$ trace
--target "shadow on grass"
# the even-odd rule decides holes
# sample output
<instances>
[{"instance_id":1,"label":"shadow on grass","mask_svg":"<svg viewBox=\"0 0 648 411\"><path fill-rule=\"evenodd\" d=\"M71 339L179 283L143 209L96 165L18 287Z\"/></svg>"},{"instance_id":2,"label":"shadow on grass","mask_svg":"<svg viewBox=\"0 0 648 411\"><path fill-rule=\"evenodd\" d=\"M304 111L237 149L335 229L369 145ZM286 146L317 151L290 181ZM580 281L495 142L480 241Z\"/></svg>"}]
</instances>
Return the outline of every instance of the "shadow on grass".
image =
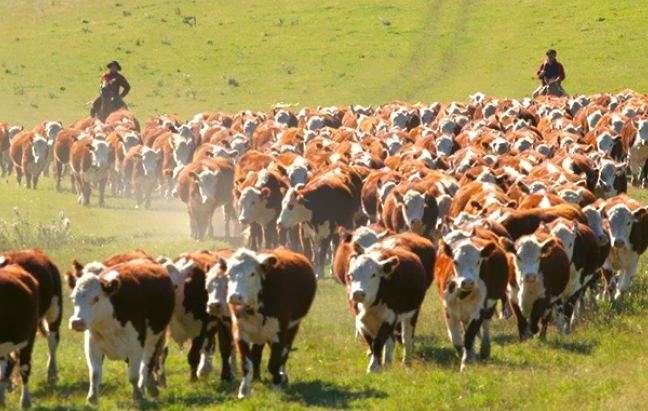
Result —
<instances>
[{"instance_id":1,"label":"shadow on grass","mask_svg":"<svg viewBox=\"0 0 648 411\"><path fill-rule=\"evenodd\" d=\"M417 335L415 339L414 352L414 356L424 362L434 363L440 367L451 368L459 367L460 360L457 355L456 350L451 346L449 341L440 339L430 335Z\"/></svg>"},{"instance_id":2,"label":"shadow on grass","mask_svg":"<svg viewBox=\"0 0 648 411\"><path fill-rule=\"evenodd\" d=\"M567 341L559 339L547 341L547 346L554 349L565 351L576 354L585 355L590 355L595 347L599 345L599 341Z\"/></svg>"},{"instance_id":3,"label":"shadow on grass","mask_svg":"<svg viewBox=\"0 0 648 411\"><path fill-rule=\"evenodd\" d=\"M385 392L369 388L362 388L344 387L330 382L316 381L311 381L307 382L298 382L290 384L285 392L284 399L288 401L293 401L302 403L308 406L315 406L334 409L346 409L350 408L350 402L367 398L376 399L382 399L388 397Z\"/></svg>"}]
</instances>

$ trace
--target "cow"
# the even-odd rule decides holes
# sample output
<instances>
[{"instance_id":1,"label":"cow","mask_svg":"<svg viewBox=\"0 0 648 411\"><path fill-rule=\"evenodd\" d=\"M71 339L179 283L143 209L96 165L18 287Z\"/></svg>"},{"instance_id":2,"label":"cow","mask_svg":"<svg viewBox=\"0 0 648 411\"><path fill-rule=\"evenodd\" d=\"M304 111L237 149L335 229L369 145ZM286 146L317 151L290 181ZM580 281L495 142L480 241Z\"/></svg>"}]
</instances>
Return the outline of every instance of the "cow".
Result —
<instances>
[{"instance_id":1,"label":"cow","mask_svg":"<svg viewBox=\"0 0 648 411\"><path fill-rule=\"evenodd\" d=\"M128 362L129 378L133 391L133 399L137 401L143 399L147 390L152 397L157 397L159 390L154 372L162 368L161 359L166 346L166 334L174 309L174 293L173 284L167 271L159 264L144 260L135 260L104 268L99 274L85 273L80 276L66 273L67 284L72 290L71 296L74 306L74 313L70 318L69 325L72 330L85 333L85 348L90 377L90 386L87 400L91 405L99 402L99 387L102 377L103 357L113 360L124 360Z\"/></svg>"},{"instance_id":2,"label":"cow","mask_svg":"<svg viewBox=\"0 0 648 411\"><path fill-rule=\"evenodd\" d=\"M495 220L502 224L509 233L512 240L516 240L524 235L528 235L534 233L542 222L548 223L560 217L586 224L587 218L579 206L567 203L544 208L527 210L508 210L500 217Z\"/></svg>"},{"instance_id":3,"label":"cow","mask_svg":"<svg viewBox=\"0 0 648 411\"><path fill-rule=\"evenodd\" d=\"M604 272L612 273L611 282L605 285L608 292L615 288L615 293L612 297L614 302L620 302L629 288L631 280L636 274L640 255L644 253L648 246L648 213L645 207L641 207L639 203L629 198L625 195L621 195L601 203L598 209L602 216L607 219L609 227L611 248L609 255L603 266Z\"/></svg>"},{"instance_id":4,"label":"cow","mask_svg":"<svg viewBox=\"0 0 648 411\"><path fill-rule=\"evenodd\" d=\"M396 232L411 231L425 237L430 237L433 231L437 226L437 220L439 212L437 201L433 194L422 190L418 191L416 186L411 187L406 184L391 191L386 200L382 212L382 220L388 229Z\"/></svg>"},{"instance_id":5,"label":"cow","mask_svg":"<svg viewBox=\"0 0 648 411\"><path fill-rule=\"evenodd\" d=\"M134 189L136 202L136 208L140 208L144 201L145 209L150 209L152 190L157 187L158 177L158 171L160 166L161 156L161 152L142 145L137 145L129 150L125 158L123 167L124 173L124 182L126 194L130 195L131 185Z\"/></svg>"},{"instance_id":6,"label":"cow","mask_svg":"<svg viewBox=\"0 0 648 411\"><path fill-rule=\"evenodd\" d=\"M555 305L564 302L562 298L568 284L570 275L570 262L563 248L560 240L555 236L540 232L534 232L533 234L521 236L515 243L515 253L512 259L514 268L509 274L508 285L508 292L511 306L515 314L517 321L519 337L521 341L539 332L538 322L542 319L541 341L546 338L547 327L552 314L552 310Z\"/></svg>"},{"instance_id":7,"label":"cow","mask_svg":"<svg viewBox=\"0 0 648 411\"><path fill-rule=\"evenodd\" d=\"M627 193L627 177L626 175L627 163L622 163L618 164L612 160L608 159L603 159L600 164L597 183L596 184L595 193L598 198L603 198L608 199L622 193Z\"/></svg>"},{"instance_id":8,"label":"cow","mask_svg":"<svg viewBox=\"0 0 648 411\"><path fill-rule=\"evenodd\" d=\"M63 313L63 303L61 277L58 267L47 255L40 251L32 249L33 250L10 251L0 254L0 268L12 264L18 265L33 276L37 282L39 290L38 303L38 310L39 328L48 341L49 356L48 363L48 382L55 383L58 377L58 371L56 355L60 339L60 329Z\"/></svg>"},{"instance_id":9,"label":"cow","mask_svg":"<svg viewBox=\"0 0 648 411\"><path fill-rule=\"evenodd\" d=\"M298 224L303 223L305 233L318 248L315 259L317 276L324 278L324 262L332 241L333 247L337 247L338 238L337 227L352 228L355 210L353 193L349 184L335 172L324 174L312 180L305 186L300 185L288 189L282 201L282 209L276 223L279 229L289 229ZM335 203L335 208L329 205Z\"/></svg>"},{"instance_id":10,"label":"cow","mask_svg":"<svg viewBox=\"0 0 648 411\"><path fill-rule=\"evenodd\" d=\"M99 206L104 207L104 194L109 172L111 162L111 156L113 155L112 144L101 140L97 140L90 138L83 138L76 141L72 146L70 154L70 167L77 185L77 191L79 194L78 203L87 206L90 204L90 197L93 185L98 187L99 191Z\"/></svg>"},{"instance_id":11,"label":"cow","mask_svg":"<svg viewBox=\"0 0 648 411\"><path fill-rule=\"evenodd\" d=\"M241 248L228 259L221 258L219 263L221 274L227 277L227 297L233 321L234 335L241 361L243 379L239 387L238 398L245 398L250 394L251 378L260 379L260 364L264 345L269 344L271 350L268 369L272 376L272 386L281 387L288 382L285 366L301 322L307 314L315 296L317 282L312 265L305 257L284 248L279 248L274 250L258 253Z\"/></svg>"},{"instance_id":12,"label":"cow","mask_svg":"<svg viewBox=\"0 0 648 411\"><path fill-rule=\"evenodd\" d=\"M0 123L0 167L2 170L2 177L10 174L12 169L11 160L9 154L10 144L14 136L24 129L22 126L11 126L5 123Z\"/></svg>"},{"instance_id":13,"label":"cow","mask_svg":"<svg viewBox=\"0 0 648 411\"><path fill-rule=\"evenodd\" d=\"M391 364L393 356L394 340L397 325L401 324L401 333L403 345L403 364L410 367L416 321L428 287L427 275L419 257L413 253L401 248L390 249L386 248L370 248L364 252L359 249L351 256L347 275L348 279L347 294L350 303L355 305L354 309L357 332L363 336L371 351L371 356L367 369L369 374Z\"/></svg>"},{"instance_id":14,"label":"cow","mask_svg":"<svg viewBox=\"0 0 648 411\"><path fill-rule=\"evenodd\" d=\"M21 185L23 174L27 180L27 188L36 188L40 174L44 171L48 164L49 147L46 138L32 132L22 131L12 138L9 150L11 159L15 168L18 185Z\"/></svg>"},{"instance_id":15,"label":"cow","mask_svg":"<svg viewBox=\"0 0 648 411\"><path fill-rule=\"evenodd\" d=\"M461 358L461 371L475 359L475 337L481 332L480 358L485 359L490 356L490 321L495 311L497 301L505 297L509 268L505 251L495 241L474 237L451 243L440 240L435 271L438 292L443 304L443 310L449 337Z\"/></svg>"},{"instance_id":16,"label":"cow","mask_svg":"<svg viewBox=\"0 0 648 411\"><path fill-rule=\"evenodd\" d=\"M185 166L190 163L194 150L194 144L191 139L179 134L174 134L170 132L163 134L154 141L152 145L153 150L161 150L162 162L159 172L161 173L165 170L172 170L178 166ZM164 194L169 199L172 189L171 180L165 173L165 187Z\"/></svg>"},{"instance_id":17,"label":"cow","mask_svg":"<svg viewBox=\"0 0 648 411\"><path fill-rule=\"evenodd\" d=\"M648 158L648 118L629 118L623 126L622 133L622 137L624 149L628 151L628 162L632 177L631 182L633 186L639 186L641 182L640 178L644 164Z\"/></svg>"},{"instance_id":18,"label":"cow","mask_svg":"<svg viewBox=\"0 0 648 411\"><path fill-rule=\"evenodd\" d=\"M87 134L85 132L71 128L63 129L57 136L52 149L55 164L56 186L57 191L61 191L61 181L63 176L64 166L69 166L72 147L77 140ZM75 191L75 187L76 183L73 175L71 175L72 190Z\"/></svg>"},{"instance_id":19,"label":"cow","mask_svg":"<svg viewBox=\"0 0 648 411\"><path fill-rule=\"evenodd\" d=\"M39 321L38 308L39 293L38 284L35 278L18 265L11 264L0 268L0 407L5 407L5 391L10 384L14 367L18 361L22 383L21 404L23 409L31 408L31 396L29 388L29 381L32 367L31 360L36 333Z\"/></svg>"}]
</instances>

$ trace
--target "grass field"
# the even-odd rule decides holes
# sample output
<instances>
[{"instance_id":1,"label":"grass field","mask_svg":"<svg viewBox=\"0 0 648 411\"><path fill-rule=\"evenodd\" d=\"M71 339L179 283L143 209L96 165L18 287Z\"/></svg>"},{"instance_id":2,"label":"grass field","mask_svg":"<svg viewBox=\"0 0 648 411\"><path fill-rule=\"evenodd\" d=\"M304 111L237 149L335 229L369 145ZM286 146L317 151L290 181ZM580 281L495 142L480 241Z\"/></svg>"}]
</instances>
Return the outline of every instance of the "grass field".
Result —
<instances>
[{"instance_id":1,"label":"grass field","mask_svg":"<svg viewBox=\"0 0 648 411\"><path fill-rule=\"evenodd\" d=\"M85 103L95 95L103 65L114 58L121 62L134 89L127 100L140 119L161 112L176 113L186 118L205 110L267 109L276 101L301 105L378 104L397 99L426 102L462 99L477 91L520 98L535 88L534 72L548 46L556 47L568 73L566 88L573 93L591 93L632 88L645 92L645 21L648 10L630 1L449 1L393 0L388 5L374 0L316 2L311 0L266 2L245 0L235 2L127 0L33 0L0 2L0 121L31 126L45 119L62 119L66 124L87 114ZM366 376L365 345L354 339L352 318L342 288L329 280L321 281L314 306L297 339L297 350L288 362L291 384L285 393L272 392L267 382L254 384L251 400L235 401L236 384L221 384L217 378L189 385L185 352L173 345L169 368L169 386L158 402L146 403L144 409L193 409L403 409L500 410L645 409L647 379L648 282L643 258L640 273L632 287L632 295L617 311L605 306L593 307L572 336L557 336L553 328L546 344L535 341L517 344L513 320L494 323L493 359L459 374L459 362L447 337L436 293L429 292L417 332L414 367L409 371L398 364L382 374ZM222 238L199 244L188 240L187 215L179 201L155 200L152 211L133 210L133 200L107 198L105 208L77 206L74 194L56 192L51 179L44 179L36 192L16 187L13 177L0 182L0 248L40 246L65 270L73 257L83 261L100 260L112 254L140 246L154 255L172 255L200 248L220 248L229 245ZM53 410L83 409L88 383L81 336L65 330L61 347L61 380L56 388L47 387L45 369L46 348L42 338L37 344L32 388L35 408ZM124 363L106 362L100 410L133 409ZM9 409L18 406L18 394L9 395ZM645 204L648 197L642 190L631 194ZM70 231L60 228L62 218L70 219ZM184 17L196 17L196 26L184 23ZM66 298L66 320L72 311Z\"/></svg>"}]
</instances>

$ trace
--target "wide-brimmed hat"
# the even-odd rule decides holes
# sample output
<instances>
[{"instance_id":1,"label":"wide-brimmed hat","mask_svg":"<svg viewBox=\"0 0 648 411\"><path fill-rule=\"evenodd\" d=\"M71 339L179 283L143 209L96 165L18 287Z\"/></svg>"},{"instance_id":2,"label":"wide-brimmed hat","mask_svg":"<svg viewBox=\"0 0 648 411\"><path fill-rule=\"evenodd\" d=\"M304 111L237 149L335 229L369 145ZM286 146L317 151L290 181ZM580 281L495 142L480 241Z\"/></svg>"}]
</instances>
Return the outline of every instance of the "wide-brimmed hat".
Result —
<instances>
[{"instance_id":1,"label":"wide-brimmed hat","mask_svg":"<svg viewBox=\"0 0 648 411\"><path fill-rule=\"evenodd\" d=\"M547 56L551 55L554 54L552 55L557 55L557 53L555 49L549 49L546 53Z\"/></svg>"},{"instance_id":2,"label":"wide-brimmed hat","mask_svg":"<svg viewBox=\"0 0 648 411\"><path fill-rule=\"evenodd\" d=\"M111 68L112 66L116 66L119 72L123 68L120 65L117 61L111 61L111 62L107 64L107 68Z\"/></svg>"}]
</instances>

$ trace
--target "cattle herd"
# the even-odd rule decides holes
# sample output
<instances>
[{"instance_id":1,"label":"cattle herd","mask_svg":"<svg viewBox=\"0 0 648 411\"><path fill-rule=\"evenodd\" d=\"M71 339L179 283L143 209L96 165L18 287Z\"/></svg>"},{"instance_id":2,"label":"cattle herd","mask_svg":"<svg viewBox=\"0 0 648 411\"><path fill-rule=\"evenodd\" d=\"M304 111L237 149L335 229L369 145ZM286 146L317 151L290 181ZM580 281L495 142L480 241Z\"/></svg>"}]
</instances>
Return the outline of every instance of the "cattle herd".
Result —
<instances>
[{"instance_id":1,"label":"cattle herd","mask_svg":"<svg viewBox=\"0 0 648 411\"><path fill-rule=\"evenodd\" d=\"M103 359L127 360L134 400L157 395L164 382L168 340L191 343L188 358L191 381L212 372L212 356L219 347L222 380L233 380L238 350L242 376L238 397L249 396L252 379L259 379L263 347L270 346L269 370L274 387L287 384L286 363L301 321L307 314L316 294L317 278L325 278L326 266L345 288L357 335L366 341L370 350L369 373L392 363L395 344L403 345L403 364L410 365L416 327L427 290L436 283L450 340L461 358L461 370L475 360L476 337L480 339L479 358L490 356L490 321L498 310L501 318L515 317L520 341L538 334L544 340L549 324L568 334L595 297L618 303L626 295L648 243L648 210L626 195L628 177L634 185L641 185L648 153L648 97L630 90L615 94L514 100L472 95L470 102L426 105L397 102L376 108L356 106L305 108L298 112L279 106L269 112L201 113L186 123L171 114L149 118L143 128L127 110L114 113L103 123L88 117L65 129L59 121L46 121L29 131L0 122L0 162L5 176L15 170L17 181L35 189L40 175L52 168L60 191L63 175L69 174L80 204L89 205L93 188L102 206L107 185L113 196L134 196L137 207L150 208L151 195L180 199L187 206L191 238L199 241L213 234L212 219L217 208L223 208L225 236L242 234L246 247L238 250L202 250L156 259L140 249L86 264L75 261L64 275L74 307L68 327L83 334L90 381L88 402L98 402ZM0 254L0 405L15 370L22 379L22 406L28 407L32 349L37 330L47 337L49 351L48 378L54 382L58 375L56 355L63 315L62 277L56 265L39 250L22 250Z\"/></svg>"}]
</instances>

